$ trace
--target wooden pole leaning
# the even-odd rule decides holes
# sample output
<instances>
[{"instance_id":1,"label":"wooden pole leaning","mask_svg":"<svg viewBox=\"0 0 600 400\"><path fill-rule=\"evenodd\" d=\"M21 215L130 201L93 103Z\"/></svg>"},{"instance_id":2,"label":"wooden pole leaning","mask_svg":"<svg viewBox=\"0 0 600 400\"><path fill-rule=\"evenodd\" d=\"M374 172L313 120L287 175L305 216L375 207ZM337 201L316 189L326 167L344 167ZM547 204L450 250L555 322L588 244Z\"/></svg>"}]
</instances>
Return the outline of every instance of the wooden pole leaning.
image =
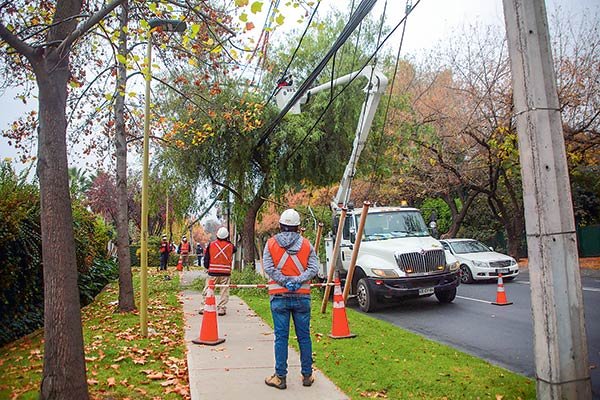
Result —
<instances>
[{"instance_id":1,"label":"wooden pole leaning","mask_svg":"<svg viewBox=\"0 0 600 400\"><path fill-rule=\"evenodd\" d=\"M344 206L341 210L340 218L339 219L335 242L334 244L332 258L331 257L328 273L328 277L327 282L328 284L332 282L335 268L340 251L340 246L343 233L343 228L347 210ZM327 306L328 299L331 291L331 286L326 286L321 308L321 313L325 313Z\"/></svg>"},{"instance_id":2,"label":"wooden pole leaning","mask_svg":"<svg viewBox=\"0 0 600 400\"><path fill-rule=\"evenodd\" d=\"M319 252L319 248L322 235L322 232L324 225L322 222L319 222L318 224L314 246L315 251L318 257Z\"/></svg>"},{"instance_id":3,"label":"wooden pole leaning","mask_svg":"<svg viewBox=\"0 0 600 400\"><path fill-rule=\"evenodd\" d=\"M366 201L363 202L363 206L355 241L352 255L346 278L345 284L343 292L343 296L344 302L346 302L352 285L352 281L356 265L358 254L362 240L363 233L367 215L370 206L370 202Z\"/></svg>"}]
</instances>

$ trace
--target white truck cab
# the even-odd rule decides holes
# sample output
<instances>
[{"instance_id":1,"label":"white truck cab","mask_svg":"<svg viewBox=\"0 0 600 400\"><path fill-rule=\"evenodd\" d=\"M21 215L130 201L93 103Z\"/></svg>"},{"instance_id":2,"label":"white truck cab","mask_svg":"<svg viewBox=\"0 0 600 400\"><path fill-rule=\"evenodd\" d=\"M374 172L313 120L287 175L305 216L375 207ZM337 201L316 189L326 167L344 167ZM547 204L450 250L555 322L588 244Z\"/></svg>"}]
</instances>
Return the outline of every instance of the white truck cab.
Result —
<instances>
[{"instance_id":1,"label":"white truck cab","mask_svg":"<svg viewBox=\"0 0 600 400\"><path fill-rule=\"evenodd\" d=\"M362 311L369 312L375 310L383 299L425 297L435 294L440 303L448 303L453 301L456 295L456 289L460 282L459 275L459 264L453 256L447 254L439 241L431 237L419 210L415 208L401 207L371 207L368 211L354 275L351 284L351 293L355 295ZM362 209L349 211L346 216L340 250L340 261L336 266L341 279L344 280L348 270L353 250ZM327 260L325 269L330 265L333 252L333 237L325 239ZM324 277L328 271L322 271ZM335 220L333 226L337 227Z\"/></svg>"}]
</instances>

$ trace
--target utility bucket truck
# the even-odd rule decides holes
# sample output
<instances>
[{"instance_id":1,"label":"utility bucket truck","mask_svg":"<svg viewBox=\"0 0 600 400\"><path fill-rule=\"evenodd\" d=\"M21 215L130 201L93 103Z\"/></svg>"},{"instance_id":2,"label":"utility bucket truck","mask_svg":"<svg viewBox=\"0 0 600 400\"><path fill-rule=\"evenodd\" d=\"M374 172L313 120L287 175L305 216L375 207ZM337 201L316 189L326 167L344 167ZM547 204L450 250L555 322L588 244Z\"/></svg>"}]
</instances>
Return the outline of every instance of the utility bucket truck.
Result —
<instances>
[{"instance_id":1,"label":"utility bucket truck","mask_svg":"<svg viewBox=\"0 0 600 400\"><path fill-rule=\"evenodd\" d=\"M419 210L415 208L399 207L370 207L365 222L362 241L358 255L352 282L345 282L353 252L362 211L349 208L344 222L339 255L335 265L344 284L351 284L351 293L356 297L359 307L365 312L373 311L386 299L427 297L434 294L440 303L449 303L454 300L459 282L459 263L450 253L445 251L441 243L431 236ZM366 97L361 110L352 152L337 193L331 204L334 215L333 228L337 229L341 208L347 205L350 197L350 185L356 169L356 165L367 139L378 104L387 87L388 80L381 72L371 67L366 67L360 71L354 72L309 90L290 109L290 113L299 113L301 104L313 95L324 90L329 90L334 86L347 83L359 78L366 78L368 82L365 88ZM291 86L281 86L276 96L278 107L283 108L296 93ZM327 260L319 276L323 278L328 276L328 269L333 253L335 232L325 239Z\"/></svg>"}]
</instances>

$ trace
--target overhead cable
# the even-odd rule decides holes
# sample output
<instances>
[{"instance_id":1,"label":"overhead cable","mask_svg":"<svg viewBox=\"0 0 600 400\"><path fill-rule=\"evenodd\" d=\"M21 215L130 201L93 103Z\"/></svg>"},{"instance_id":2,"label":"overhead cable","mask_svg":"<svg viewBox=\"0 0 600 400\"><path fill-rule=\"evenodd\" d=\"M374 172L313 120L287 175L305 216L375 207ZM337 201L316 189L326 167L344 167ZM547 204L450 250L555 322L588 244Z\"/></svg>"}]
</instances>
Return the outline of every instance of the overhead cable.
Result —
<instances>
[{"instance_id":1,"label":"overhead cable","mask_svg":"<svg viewBox=\"0 0 600 400\"><path fill-rule=\"evenodd\" d=\"M279 123L296 102L306 93L330 60L336 52L345 42L360 23L373 7L377 0L363 0L352 17L347 25L345 26L340 35L331 48L315 69L302 84L298 90L271 123L270 123L261 137L254 147L255 150L264 144L267 139L273 132Z\"/></svg>"},{"instance_id":2,"label":"overhead cable","mask_svg":"<svg viewBox=\"0 0 600 400\"><path fill-rule=\"evenodd\" d=\"M298 51L299 50L303 40L305 37L315 15L321 3L321 0L319 0L316 5L310 17L295 49L286 67L281 75L280 80L284 80L290 67L295 58ZM270 102L280 88L276 87L271 93L270 97L266 100L265 105L266 105Z\"/></svg>"},{"instance_id":3,"label":"overhead cable","mask_svg":"<svg viewBox=\"0 0 600 400\"><path fill-rule=\"evenodd\" d=\"M289 158L290 154L292 154L303 144L310 135L320 121L335 99L345 91L349 86L360 74L357 73L353 78L349 80L335 96L330 100L326 106L310 129L297 146L295 146L292 152L287 154L283 156L281 160ZM367 60L362 66L358 72L362 71L371 61L375 56L380 49L393 34L398 28L401 25L405 22L408 16L420 2L422 0L418 0L411 8L407 7L407 11L405 15L401 20L386 36L377 47ZM291 104L295 104L293 103L290 101Z\"/></svg>"}]
</instances>

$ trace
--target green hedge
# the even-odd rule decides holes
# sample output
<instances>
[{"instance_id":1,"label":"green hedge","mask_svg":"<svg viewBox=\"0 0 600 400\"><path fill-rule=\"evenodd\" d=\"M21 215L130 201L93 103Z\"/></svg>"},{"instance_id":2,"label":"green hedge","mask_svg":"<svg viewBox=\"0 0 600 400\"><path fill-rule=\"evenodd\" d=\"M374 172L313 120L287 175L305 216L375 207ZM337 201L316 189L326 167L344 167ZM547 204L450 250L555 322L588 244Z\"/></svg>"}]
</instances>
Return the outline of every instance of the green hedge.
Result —
<instances>
[{"instance_id":1,"label":"green hedge","mask_svg":"<svg viewBox=\"0 0 600 400\"><path fill-rule=\"evenodd\" d=\"M0 346L27 334L43 325L43 280L39 196L39 188L33 183L28 183L24 176L18 176L7 162L1 162L0 167L0 277ZM79 278L81 305L87 305L109 280L115 279L118 275L117 265L106 258L106 245L108 241L110 228L102 219L87 210L83 204L75 202L73 206L74 229Z\"/></svg>"}]
</instances>

